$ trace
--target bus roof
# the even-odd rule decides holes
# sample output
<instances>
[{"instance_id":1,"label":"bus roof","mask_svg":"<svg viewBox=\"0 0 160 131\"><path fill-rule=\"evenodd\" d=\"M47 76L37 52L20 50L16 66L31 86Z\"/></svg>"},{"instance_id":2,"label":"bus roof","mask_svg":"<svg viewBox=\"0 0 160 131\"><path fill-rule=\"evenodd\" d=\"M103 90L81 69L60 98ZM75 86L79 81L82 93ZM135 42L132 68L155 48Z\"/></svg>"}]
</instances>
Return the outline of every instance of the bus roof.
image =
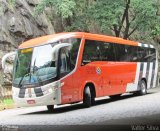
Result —
<instances>
[{"instance_id":1,"label":"bus roof","mask_svg":"<svg viewBox=\"0 0 160 131\"><path fill-rule=\"evenodd\" d=\"M48 35L32 39L27 41L23 43L19 46L19 49L32 47L45 44L50 43L54 41L56 41L60 39L71 38L71 37L76 38L80 38L84 37L84 38L92 40L103 41L115 43L124 44L129 45L138 46L138 42L136 42L128 40L124 40L124 39L111 36L102 35L96 34L87 33L83 32L67 32L65 33L61 33L50 35Z\"/></svg>"}]
</instances>

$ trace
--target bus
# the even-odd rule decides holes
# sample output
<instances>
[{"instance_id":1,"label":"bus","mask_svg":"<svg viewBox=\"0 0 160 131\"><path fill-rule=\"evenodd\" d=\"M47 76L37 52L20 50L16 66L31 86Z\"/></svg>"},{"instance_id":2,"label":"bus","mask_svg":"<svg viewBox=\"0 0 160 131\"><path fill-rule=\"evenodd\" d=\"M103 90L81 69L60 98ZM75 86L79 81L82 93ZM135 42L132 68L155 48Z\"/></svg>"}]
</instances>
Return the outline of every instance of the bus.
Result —
<instances>
[{"instance_id":1,"label":"bus","mask_svg":"<svg viewBox=\"0 0 160 131\"><path fill-rule=\"evenodd\" d=\"M13 99L18 107L37 106L46 106L49 111L54 111L54 105L59 105L72 103L83 102L85 107L89 107L95 103L95 98L106 96L113 98L119 97L124 93L136 93L140 95L145 95L148 89L156 87L158 83L158 53L153 45L149 44L140 43L120 38L103 35L80 32L70 32L66 33L60 33L32 39L21 44L15 52L8 54L2 58L2 66L4 69L6 59L11 55L15 55L13 70L13 80L12 85Z\"/></svg>"}]
</instances>

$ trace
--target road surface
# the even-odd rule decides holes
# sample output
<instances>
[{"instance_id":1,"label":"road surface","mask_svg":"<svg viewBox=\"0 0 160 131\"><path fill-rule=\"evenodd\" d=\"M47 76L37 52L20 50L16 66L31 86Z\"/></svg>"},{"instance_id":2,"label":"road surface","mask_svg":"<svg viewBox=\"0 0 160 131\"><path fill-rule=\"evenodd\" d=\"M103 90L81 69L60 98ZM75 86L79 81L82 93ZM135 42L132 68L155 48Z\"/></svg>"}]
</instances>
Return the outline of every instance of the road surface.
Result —
<instances>
[{"instance_id":1,"label":"road surface","mask_svg":"<svg viewBox=\"0 0 160 131\"><path fill-rule=\"evenodd\" d=\"M95 127L101 127L101 125L108 125L112 127L115 125L120 126L127 125L134 126L145 125L145 128L149 128L148 125L155 129L160 131L160 117L160 87L158 87L148 91L148 94L144 96L138 96L131 94L127 94L123 95L120 99L116 100L108 97L96 101L96 105L89 108L83 108L81 103L73 105L68 105L56 107L55 112L51 113L48 112L46 107L44 106L39 107L19 108L0 111L0 129L11 128L17 128L24 129L28 130L34 127L34 128L38 130L42 128L49 129L54 127L58 129L59 127L65 129L67 124L71 126L77 125L85 127L85 126L96 125ZM154 125L159 127L152 126Z\"/></svg>"}]
</instances>

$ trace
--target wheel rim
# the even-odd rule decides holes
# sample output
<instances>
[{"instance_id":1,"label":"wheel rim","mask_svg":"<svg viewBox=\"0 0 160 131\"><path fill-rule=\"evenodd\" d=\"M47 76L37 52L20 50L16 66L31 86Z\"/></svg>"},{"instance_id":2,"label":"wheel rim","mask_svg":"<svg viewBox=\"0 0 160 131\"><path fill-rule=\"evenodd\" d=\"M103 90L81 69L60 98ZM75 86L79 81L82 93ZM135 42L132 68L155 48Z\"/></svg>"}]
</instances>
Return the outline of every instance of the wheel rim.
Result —
<instances>
[{"instance_id":1,"label":"wheel rim","mask_svg":"<svg viewBox=\"0 0 160 131\"><path fill-rule=\"evenodd\" d=\"M142 82L141 86L141 90L144 95L146 92L146 86L144 82Z\"/></svg>"}]
</instances>

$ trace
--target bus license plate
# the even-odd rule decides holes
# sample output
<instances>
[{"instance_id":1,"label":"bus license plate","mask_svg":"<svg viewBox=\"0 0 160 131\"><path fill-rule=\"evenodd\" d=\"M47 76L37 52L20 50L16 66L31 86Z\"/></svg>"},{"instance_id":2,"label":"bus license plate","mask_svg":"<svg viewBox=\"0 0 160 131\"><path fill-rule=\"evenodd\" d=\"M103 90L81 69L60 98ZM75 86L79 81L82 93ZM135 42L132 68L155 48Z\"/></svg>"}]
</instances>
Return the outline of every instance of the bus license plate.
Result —
<instances>
[{"instance_id":1,"label":"bus license plate","mask_svg":"<svg viewBox=\"0 0 160 131\"><path fill-rule=\"evenodd\" d=\"M27 103L30 104L35 104L36 103L35 100L27 100Z\"/></svg>"}]
</instances>

